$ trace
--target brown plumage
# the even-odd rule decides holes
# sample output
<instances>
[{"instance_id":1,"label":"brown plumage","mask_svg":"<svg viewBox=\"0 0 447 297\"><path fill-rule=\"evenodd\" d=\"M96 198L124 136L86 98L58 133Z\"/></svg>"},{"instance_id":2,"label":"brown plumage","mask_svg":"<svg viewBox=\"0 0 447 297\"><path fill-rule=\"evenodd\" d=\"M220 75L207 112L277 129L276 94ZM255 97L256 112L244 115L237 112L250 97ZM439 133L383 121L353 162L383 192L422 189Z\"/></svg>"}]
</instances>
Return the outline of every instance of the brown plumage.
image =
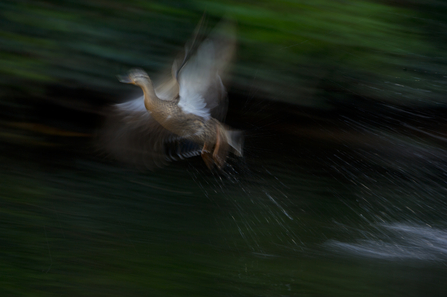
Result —
<instances>
[{"instance_id":1,"label":"brown plumage","mask_svg":"<svg viewBox=\"0 0 447 297\"><path fill-rule=\"evenodd\" d=\"M109 124L105 126L102 136L103 142L108 151L118 158L138 164L142 163L149 167L162 164L166 160L186 157L200 152L206 164L211 169L215 163L221 169L224 165L229 151L242 156L242 133L238 131L233 131L219 121L225 118L227 103L226 91L221 78L233 54L235 46L234 34L229 33L232 24L226 23L219 28L226 31L216 32L198 45L198 29L191 43L187 45L182 59L175 59L171 71L171 76L160 81L154 86L147 73L140 69L132 69L126 77L120 77L120 81L137 85L143 90L144 96L128 102L115 105L109 113ZM166 144L170 142L174 142L178 147L174 156L166 156ZM194 147L191 143L200 145L201 149Z\"/></svg>"}]
</instances>

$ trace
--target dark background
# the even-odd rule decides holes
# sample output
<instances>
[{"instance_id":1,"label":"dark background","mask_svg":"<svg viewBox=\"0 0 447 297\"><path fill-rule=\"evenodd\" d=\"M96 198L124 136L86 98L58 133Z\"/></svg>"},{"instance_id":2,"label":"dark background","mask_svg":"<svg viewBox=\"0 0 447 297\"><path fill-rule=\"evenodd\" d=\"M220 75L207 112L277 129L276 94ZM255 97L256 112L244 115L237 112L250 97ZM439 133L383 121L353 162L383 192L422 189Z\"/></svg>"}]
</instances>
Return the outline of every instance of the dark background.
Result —
<instances>
[{"instance_id":1,"label":"dark background","mask_svg":"<svg viewBox=\"0 0 447 297\"><path fill-rule=\"evenodd\" d=\"M447 259L446 120L447 2L443 1L89 1L0 1L0 291L2 296L446 296ZM247 131L243 158L231 157L224 172L209 171L199 157L176 162L155 171L129 167L104 155L96 146L95 135L102 122L104 106L138 97L140 89L119 83L116 76L138 66L152 75L168 68L206 11L208 29L225 17L237 22L238 50L227 86L230 100L226 124Z\"/></svg>"}]
</instances>

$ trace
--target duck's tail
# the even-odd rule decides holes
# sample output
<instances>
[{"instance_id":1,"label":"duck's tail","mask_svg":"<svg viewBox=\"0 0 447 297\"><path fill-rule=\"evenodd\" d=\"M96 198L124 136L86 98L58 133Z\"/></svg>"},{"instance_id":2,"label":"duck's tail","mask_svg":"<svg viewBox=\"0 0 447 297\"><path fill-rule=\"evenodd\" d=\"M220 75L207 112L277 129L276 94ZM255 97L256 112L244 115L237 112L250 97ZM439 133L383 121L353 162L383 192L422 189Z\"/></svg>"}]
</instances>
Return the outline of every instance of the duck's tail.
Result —
<instances>
[{"instance_id":1,"label":"duck's tail","mask_svg":"<svg viewBox=\"0 0 447 297\"><path fill-rule=\"evenodd\" d=\"M209 153L202 153L202 156L205 162L210 169L211 169L215 163L220 170L225 166L227 156L229 152L231 152L238 156L242 156L243 142L243 132L238 130L230 130L227 128L221 126L217 128L217 135L216 142L213 153L211 158ZM205 144L204 149L206 150L208 144ZM214 162L211 161L214 160Z\"/></svg>"},{"instance_id":2,"label":"duck's tail","mask_svg":"<svg viewBox=\"0 0 447 297\"><path fill-rule=\"evenodd\" d=\"M232 130L226 129L226 136L228 143L231 147L230 151L241 158L243 155L244 133L244 132L240 130Z\"/></svg>"}]
</instances>

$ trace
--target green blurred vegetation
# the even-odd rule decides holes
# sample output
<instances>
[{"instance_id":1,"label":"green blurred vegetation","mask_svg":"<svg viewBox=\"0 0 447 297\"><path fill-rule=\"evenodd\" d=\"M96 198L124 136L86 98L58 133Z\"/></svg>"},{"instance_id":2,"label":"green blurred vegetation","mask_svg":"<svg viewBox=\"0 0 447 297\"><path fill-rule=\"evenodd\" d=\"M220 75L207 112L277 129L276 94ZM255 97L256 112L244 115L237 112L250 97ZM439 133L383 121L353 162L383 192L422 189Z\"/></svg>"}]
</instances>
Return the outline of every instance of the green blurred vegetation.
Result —
<instances>
[{"instance_id":1,"label":"green blurred vegetation","mask_svg":"<svg viewBox=\"0 0 447 297\"><path fill-rule=\"evenodd\" d=\"M398 104L424 106L445 103L444 89L446 77L446 45L447 5L441 1L340 1L324 0L282 1L114 1L1 1L0 6L0 56L1 104L11 104L11 97L44 98L50 86L56 85L97 91L116 100L117 93L123 95L125 88L117 82L115 76L133 66L142 67L153 73L170 65L173 57L190 35L202 14L206 11L211 25L225 15L238 22L239 51L231 84L241 92L250 96L289 102L300 105L321 107L328 103L366 98Z\"/></svg>"}]
</instances>

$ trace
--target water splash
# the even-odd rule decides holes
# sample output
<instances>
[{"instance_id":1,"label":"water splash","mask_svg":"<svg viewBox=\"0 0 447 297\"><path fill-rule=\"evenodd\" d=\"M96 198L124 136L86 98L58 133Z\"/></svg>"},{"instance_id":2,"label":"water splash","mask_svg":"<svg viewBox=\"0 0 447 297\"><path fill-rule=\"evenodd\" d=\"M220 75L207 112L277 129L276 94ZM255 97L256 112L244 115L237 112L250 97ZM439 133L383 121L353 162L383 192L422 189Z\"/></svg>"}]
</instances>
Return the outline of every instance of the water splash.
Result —
<instances>
[{"instance_id":1,"label":"water splash","mask_svg":"<svg viewBox=\"0 0 447 297\"><path fill-rule=\"evenodd\" d=\"M377 226L380 232L376 232L374 238L358 239L353 242L344 242L336 240L331 240L325 243L325 247L333 251L362 257L383 259L390 260L407 260L411 259L418 260L429 260L434 261L447 262L447 229L434 228L428 225L427 226L398 223L392 224L382 224Z\"/></svg>"}]
</instances>

